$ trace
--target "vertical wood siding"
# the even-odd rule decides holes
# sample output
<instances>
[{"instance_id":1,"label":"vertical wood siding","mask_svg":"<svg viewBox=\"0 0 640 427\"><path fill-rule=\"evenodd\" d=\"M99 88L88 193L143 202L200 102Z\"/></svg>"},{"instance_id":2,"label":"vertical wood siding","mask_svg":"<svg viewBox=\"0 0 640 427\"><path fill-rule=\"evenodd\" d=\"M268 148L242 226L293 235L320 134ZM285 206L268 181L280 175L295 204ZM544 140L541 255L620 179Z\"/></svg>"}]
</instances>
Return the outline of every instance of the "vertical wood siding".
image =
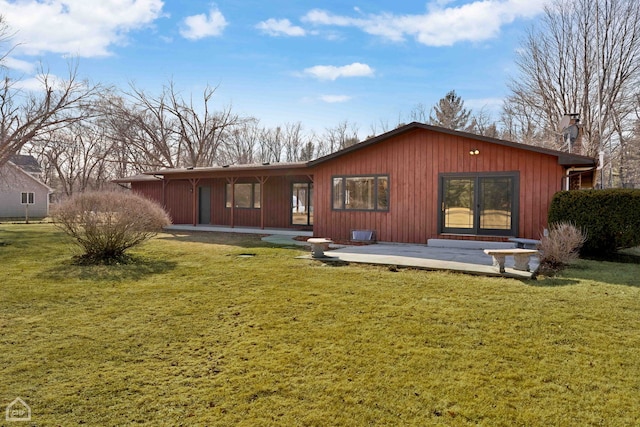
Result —
<instances>
[{"instance_id":1,"label":"vertical wood siding","mask_svg":"<svg viewBox=\"0 0 640 427\"><path fill-rule=\"evenodd\" d=\"M264 195L263 200L264 206L260 209L250 209L238 208L234 209L234 226L243 227L260 227L262 223L262 210L264 210L264 226L271 228L305 228L291 225L291 191L293 182L310 182L310 178L305 175L300 176L270 176L264 184ZM193 199L192 184L186 179L170 179L165 187L164 204L174 224L191 224L193 220ZM198 187L211 187L211 225L231 225L231 209L226 207L226 178L200 178L197 183L195 195ZM163 197L162 182L132 182L132 190L162 204ZM258 182L258 177L238 177L237 183Z\"/></svg>"},{"instance_id":2,"label":"vertical wood siding","mask_svg":"<svg viewBox=\"0 0 640 427\"><path fill-rule=\"evenodd\" d=\"M193 195L191 183L187 180L169 180L165 186L165 207L171 218L174 224L192 224L193 220Z\"/></svg>"},{"instance_id":3,"label":"vertical wood siding","mask_svg":"<svg viewBox=\"0 0 640 427\"><path fill-rule=\"evenodd\" d=\"M314 235L348 240L351 229L374 229L380 241L424 243L431 238L460 237L438 235L438 199L439 173L519 172L519 237L538 238L545 227L548 208L553 194L561 189L563 169L555 156L520 149L422 129L417 129L319 164L313 170L315 185L314 192L315 220ZM390 182L390 204L388 212L353 212L332 210L331 202L332 176L365 174L388 174ZM469 156L470 149L479 149L480 155ZM484 235L478 239L489 239Z\"/></svg>"},{"instance_id":4,"label":"vertical wood siding","mask_svg":"<svg viewBox=\"0 0 640 427\"><path fill-rule=\"evenodd\" d=\"M136 193L153 201L161 205L162 205L162 182L159 180L155 182L146 182L148 181L140 182L131 182L131 190Z\"/></svg>"}]
</instances>

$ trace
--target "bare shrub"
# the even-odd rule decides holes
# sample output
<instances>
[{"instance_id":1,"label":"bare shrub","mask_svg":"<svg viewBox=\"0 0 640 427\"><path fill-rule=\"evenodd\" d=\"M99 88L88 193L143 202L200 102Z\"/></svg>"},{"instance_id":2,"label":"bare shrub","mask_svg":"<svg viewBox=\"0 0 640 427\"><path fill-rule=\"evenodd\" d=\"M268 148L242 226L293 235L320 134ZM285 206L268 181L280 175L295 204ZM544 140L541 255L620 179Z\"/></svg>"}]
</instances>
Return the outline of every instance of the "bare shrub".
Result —
<instances>
[{"instance_id":1,"label":"bare shrub","mask_svg":"<svg viewBox=\"0 0 640 427\"><path fill-rule=\"evenodd\" d=\"M540 241L539 249L541 253L540 264L542 268L552 271L558 271L568 264L572 261L578 258L580 248L586 242L586 236L577 227L570 223L566 222L559 222L551 225L547 236L543 236Z\"/></svg>"},{"instance_id":2,"label":"bare shrub","mask_svg":"<svg viewBox=\"0 0 640 427\"><path fill-rule=\"evenodd\" d=\"M84 254L79 258L83 263L94 264L108 264L126 261L125 251L151 238L165 226L170 224L169 216L159 205L143 197L130 193L111 191L103 192L89 192L76 195L59 204L53 211L52 217L56 226L75 239L78 245L84 250Z\"/></svg>"}]
</instances>

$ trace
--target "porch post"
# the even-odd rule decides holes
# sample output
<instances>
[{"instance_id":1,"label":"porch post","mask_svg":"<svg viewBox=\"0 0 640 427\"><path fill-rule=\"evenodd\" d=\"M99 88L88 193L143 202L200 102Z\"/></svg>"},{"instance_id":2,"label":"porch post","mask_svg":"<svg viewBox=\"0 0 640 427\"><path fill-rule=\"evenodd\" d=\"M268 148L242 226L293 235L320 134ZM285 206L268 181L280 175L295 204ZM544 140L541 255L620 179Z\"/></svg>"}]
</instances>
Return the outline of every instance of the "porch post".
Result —
<instances>
[{"instance_id":1,"label":"porch post","mask_svg":"<svg viewBox=\"0 0 640 427\"><path fill-rule=\"evenodd\" d=\"M258 180L260 184L260 209L261 225L261 229L265 229L264 222L264 211L265 213L264 206L264 185L267 181L269 177L267 176L260 176L255 178L259 179Z\"/></svg>"},{"instance_id":2,"label":"porch post","mask_svg":"<svg viewBox=\"0 0 640 427\"><path fill-rule=\"evenodd\" d=\"M233 177L231 178L227 178L227 183L231 184L230 185L231 191L231 202L230 221L230 227L234 229L234 224L235 202L235 185L233 185L237 182L238 178Z\"/></svg>"},{"instance_id":3,"label":"porch post","mask_svg":"<svg viewBox=\"0 0 640 427\"><path fill-rule=\"evenodd\" d=\"M188 179L192 186L192 222L193 226L197 226L197 184L199 183L200 179L192 179Z\"/></svg>"},{"instance_id":4,"label":"porch post","mask_svg":"<svg viewBox=\"0 0 640 427\"><path fill-rule=\"evenodd\" d=\"M163 177L162 182L162 205L166 211L167 208L166 203L166 188L168 184L168 180Z\"/></svg>"}]
</instances>

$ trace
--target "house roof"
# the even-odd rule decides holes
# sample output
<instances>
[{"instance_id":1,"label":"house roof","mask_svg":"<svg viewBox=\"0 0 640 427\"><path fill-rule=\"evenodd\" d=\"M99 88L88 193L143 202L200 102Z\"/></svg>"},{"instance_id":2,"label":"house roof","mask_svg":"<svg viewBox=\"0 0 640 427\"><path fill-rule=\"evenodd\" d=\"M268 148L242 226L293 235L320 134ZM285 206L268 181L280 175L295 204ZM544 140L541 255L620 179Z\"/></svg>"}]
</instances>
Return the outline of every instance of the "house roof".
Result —
<instances>
[{"instance_id":1,"label":"house roof","mask_svg":"<svg viewBox=\"0 0 640 427\"><path fill-rule=\"evenodd\" d=\"M143 182L158 181L158 178L152 175L142 174L139 174L131 176L115 179L111 181L111 182L119 184L122 183L139 182Z\"/></svg>"},{"instance_id":2,"label":"house roof","mask_svg":"<svg viewBox=\"0 0 640 427\"><path fill-rule=\"evenodd\" d=\"M41 186L45 188L48 192L52 193L56 191L55 190L43 182L31 173L27 171L21 167L15 164L13 161L9 160L6 164L7 166L12 167L19 173L23 174L25 176L29 179Z\"/></svg>"},{"instance_id":3,"label":"house roof","mask_svg":"<svg viewBox=\"0 0 640 427\"><path fill-rule=\"evenodd\" d=\"M338 151L309 162L308 165L313 166L355 151L384 141L404 133L420 129L453 135L500 145L554 156L558 158L558 163L565 166L596 166L596 160L590 157L563 152L555 150L488 137L466 132L458 131L416 122L399 127L393 130L353 145Z\"/></svg>"},{"instance_id":4,"label":"house roof","mask_svg":"<svg viewBox=\"0 0 640 427\"><path fill-rule=\"evenodd\" d=\"M148 181L156 180L155 176L167 176L187 174L191 175L210 172L243 172L305 169L384 141L405 133L420 129L458 136L522 150L550 155L556 157L560 165L569 167L573 166L580 167L595 167L597 163L596 159L589 157L500 139L488 137L466 132L458 131L416 122L413 122L380 135L371 138L320 158L306 162L247 164L228 165L208 167L182 168L169 168L152 171L130 177L117 179L111 182L120 183Z\"/></svg>"},{"instance_id":5,"label":"house roof","mask_svg":"<svg viewBox=\"0 0 640 427\"><path fill-rule=\"evenodd\" d=\"M188 173L211 172L240 171L255 171L291 169L304 169L308 167L308 162L283 162L279 163L244 164L225 165L221 166L205 167L162 169L150 172L145 172L146 175L172 175Z\"/></svg>"},{"instance_id":6,"label":"house roof","mask_svg":"<svg viewBox=\"0 0 640 427\"><path fill-rule=\"evenodd\" d=\"M9 159L12 163L20 168L26 172L36 174L42 173L41 167L36 158L30 155L23 155L15 154L17 155L12 155Z\"/></svg>"}]
</instances>

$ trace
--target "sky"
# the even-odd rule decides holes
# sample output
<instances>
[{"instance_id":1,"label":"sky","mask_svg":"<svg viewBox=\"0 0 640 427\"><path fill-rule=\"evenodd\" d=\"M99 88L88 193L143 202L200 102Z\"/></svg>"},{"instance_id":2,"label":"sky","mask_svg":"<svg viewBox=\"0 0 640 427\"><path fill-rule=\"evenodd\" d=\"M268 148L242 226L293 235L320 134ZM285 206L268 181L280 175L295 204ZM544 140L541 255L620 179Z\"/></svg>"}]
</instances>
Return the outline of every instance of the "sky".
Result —
<instances>
[{"instance_id":1,"label":"sky","mask_svg":"<svg viewBox=\"0 0 640 427\"><path fill-rule=\"evenodd\" d=\"M52 74L64 78L70 62L77 62L79 76L94 82L126 89L132 84L154 95L171 81L185 97L201 95L207 85L215 86L214 107L231 107L235 113L257 117L265 127L300 122L305 130L320 133L346 120L359 129L360 136L375 134L407 121L410 111L419 103L429 109L453 89L475 113L482 109L497 116L503 98L508 94L508 80L517 76L514 59L523 37L543 12L544 0L435 0L431 1L335 0L220 0L216 2L189 0L0 0L0 14L4 17L15 46L3 63L12 75L20 78L22 86L30 87L41 65ZM0 46L0 55L9 46Z\"/></svg>"}]
</instances>

